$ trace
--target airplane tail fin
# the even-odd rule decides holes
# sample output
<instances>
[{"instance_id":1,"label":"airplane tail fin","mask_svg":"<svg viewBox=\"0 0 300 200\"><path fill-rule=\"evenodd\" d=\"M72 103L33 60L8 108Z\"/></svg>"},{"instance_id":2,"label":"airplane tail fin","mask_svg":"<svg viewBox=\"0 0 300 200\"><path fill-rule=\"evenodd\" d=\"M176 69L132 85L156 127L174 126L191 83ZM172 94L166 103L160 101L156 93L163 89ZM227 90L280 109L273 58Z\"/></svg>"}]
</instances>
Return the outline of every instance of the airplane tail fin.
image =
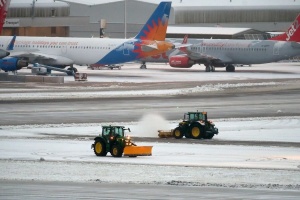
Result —
<instances>
[{"instance_id":1,"label":"airplane tail fin","mask_svg":"<svg viewBox=\"0 0 300 200\"><path fill-rule=\"evenodd\" d=\"M175 43L174 42L175 48L176 50L171 53L168 58L171 59L169 58L180 53L181 52L187 53L187 47L190 46L191 46L191 44L187 44L188 36L189 35L185 35L183 39L182 43L179 44Z\"/></svg>"},{"instance_id":2,"label":"airplane tail fin","mask_svg":"<svg viewBox=\"0 0 300 200\"><path fill-rule=\"evenodd\" d=\"M187 48L186 44L187 46L188 35L185 35L182 43L182 46L178 49L181 49L179 50L185 53L187 53Z\"/></svg>"},{"instance_id":3,"label":"airplane tail fin","mask_svg":"<svg viewBox=\"0 0 300 200\"><path fill-rule=\"evenodd\" d=\"M141 30L135 37L135 39L145 40L149 40L164 41L166 36L166 32L168 24L169 17L171 8L171 2L161 2Z\"/></svg>"},{"instance_id":4,"label":"airplane tail fin","mask_svg":"<svg viewBox=\"0 0 300 200\"><path fill-rule=\"evenodd\" d=\"M286 32L282 34L269 39L270 40L285 41L289 41L300 42L300 28L299 30L300 24L300 13L295 20L291 25Z\"/></svg>"},{"instance_id":5,"label":"airplane tail fin","mask_svg":"<svg viewBox=\"0 0 300 200\"><path fill-rule=\"evenodd\" d=\"M11 0L2 1L2 0L0 2L0 32L1 34L2 30L4 24L8 9L9 5Z\"/></svg>"},{"instance_id":6,"label":"airplane tail fin","mask_svg":"<svg viewBox=\"0 0 300 200\"><path fill-rule=\"evenodd\" d=\"M6 50L10 51L14 50L14 44L16 39L16 35L14 35L7 47Z\"/></svg>"}]
</instances>

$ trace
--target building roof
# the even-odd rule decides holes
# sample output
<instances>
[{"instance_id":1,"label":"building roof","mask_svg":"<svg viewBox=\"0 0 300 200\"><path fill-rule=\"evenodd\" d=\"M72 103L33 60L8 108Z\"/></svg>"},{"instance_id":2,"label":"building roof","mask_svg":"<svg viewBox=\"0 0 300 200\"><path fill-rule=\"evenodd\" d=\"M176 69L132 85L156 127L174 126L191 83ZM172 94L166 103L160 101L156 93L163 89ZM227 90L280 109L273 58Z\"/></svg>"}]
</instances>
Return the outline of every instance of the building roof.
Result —
<instances>
[{"instance_id":1,"label":"building roof","mask_svg":"<svg viewBox=\"0 0 300 200\"><path fill-rule=\"evenodd\" d=\"M219 0L215 1L207 0L166 0L167 1L172 1L172 7L176 9L205 9L205 7L213 7L214 9L217 7L221 9L225 7L238 7L245 8L253 7L259 9L264 8L280 7L280 8L284 7L288 7L293 8L293 6L300 7L300 1L286 0L229 0ZM69 2L88 5L94 5L110 3L117 2L121 2L125 0L55 0L55 3L60 2ZM32 0L12 0L11 4L21 3L26 4L32 4ZM164 0L135 0L138 1L157 4ZM46 3L52 3L53 5L54 0L38 0L35 4ZM132 1L128 0L126 1Z\"/></svg>"},{"instance_id":2,"label":"building roof","mask_svg":"<svg viewBox=\"0 0 300 200\"><path fill-rule=\"evenodd\" d=\"M60 1L56 0L54 3L54 0L37 0L39 1L35 1L35 7L52 7L50 8L57 7L69 7L69 4L65 2ZM25 8L32 7L33 0L12 0L9 7L12 8Z\"/></svg>"},{"instance_id":3,"label":"building roof","mask_svg":"<svg viewBox=\"0 0 300 200\"><path fill-rule=\"evenodd\" d=\"M207 35L234 35L243 32L251 30L251 28L234 28L216 27L184 27L172 26L168 26L167 30L167 34L188 34Z\"/></svg>"}]
</instances>

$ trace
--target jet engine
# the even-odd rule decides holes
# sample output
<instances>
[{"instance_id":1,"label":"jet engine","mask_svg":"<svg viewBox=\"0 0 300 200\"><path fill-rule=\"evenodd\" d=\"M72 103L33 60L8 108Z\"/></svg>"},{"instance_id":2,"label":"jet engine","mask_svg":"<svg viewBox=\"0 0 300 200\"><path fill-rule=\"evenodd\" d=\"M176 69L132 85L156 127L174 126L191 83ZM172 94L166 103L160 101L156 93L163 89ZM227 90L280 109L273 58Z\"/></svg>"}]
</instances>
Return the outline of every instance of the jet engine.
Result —
<instances>
[{"instance_id":1,"label":"jet engine","mask_svg":"<svg viewBox=\"0 0 300 200\"><path fill-rule=\"evenodd\" d=\"M177 56L173 56L169 58L169 64L171 67L178 68L189 68L193 66L196 63L187 56L185 55L175 55Z\"/></svg>"},{"instance_id":2,"label":"jet engine","mask_svg":"<svg viewBox=\"0 0 300 200\"><path fill-rule=\"evenodd\" d=\"M6 57L2 59L0 59L0 69L2 69L2 70L7 72L8 71L14 71L19 70L23 67L24 67L28 66L28 62L26 60L22 60L18 58L10 57Z\"/></svg>"}]
</instances>

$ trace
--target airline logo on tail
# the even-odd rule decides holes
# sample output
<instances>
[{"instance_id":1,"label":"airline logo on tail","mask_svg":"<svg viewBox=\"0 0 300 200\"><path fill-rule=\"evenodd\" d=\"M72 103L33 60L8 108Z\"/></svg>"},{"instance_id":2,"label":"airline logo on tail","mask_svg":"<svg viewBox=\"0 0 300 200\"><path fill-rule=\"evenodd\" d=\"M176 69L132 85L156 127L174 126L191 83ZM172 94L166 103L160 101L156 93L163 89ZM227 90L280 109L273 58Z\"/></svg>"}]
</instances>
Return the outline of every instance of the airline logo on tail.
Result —
<instances>
[{"instance_id":1,"label":"airline logo on tail","mask_svg":"<svg viewBox=\"0 0 300 200\"><path fill-rule=\"evenodd\" d=\"M136 44L135 48L133 52L137 53L137 58L141 58L160 54L161 53L165 52L174 48L173 44L165 41L167 27L168 25L169 18L171 7L171 2L161 2L156 9L152 15L148 20L141 30L136 36L137 37L134 38L139 40Z\"/></svg>"},{"instance_id":2,"label":"airline logo on tail","mask_svg":"<svg viewBox=\"0 0 300 200\"><path fill-rule=\"evenodd\" d=\"M161 2L140 31L135 37L134 39L130 39L108 53L102 59L97 62L97 64L113 64L127 62L151 56L158 55L176 47L170 42L165 41L166 33L171 7L171 1L169 2Z\"/></svg>"},{"instance_id":3,"label":"airline logo on tail","mask_svg":"<svg viewBox=\"0 0 300 200\"><path fill-rule=\"evenodd\" d=\"M300 42L300 31L298 29L300 25L300 13L295 20L284 34L276 36L272 38L270 38L270 40L287 41Z\"/></svg>"},{"instance_id":4,"label":"airline logo on tail","mask_svg":"<svg viewBox=\"0 0 300 200\"><path fill-rule=\"evenodd\" d=\"M291 26L286 33L287 35L286 41L289 41L291 38L296 32L299 27L300 23L299 25L298 17Z\"/></svg>"},{"instance_id":5,"label":"airline logo on tail","mask_svg":"<svg viewBox=\"0 0 300 200\"><path fill-rule=\"evenodd\" d=\"M171 6L171 2L161 2L152 15L145 24L140 32L136 35L135 39L146 40L154 40L161 41L165 40L167 27L168 25L169 17Z\"/></svg>"},{"instance_id":6,"label":"airline logo on tail","mask_svg":"<svg viewBox=\"0 0 300 200\"><path fill-rule=\"evenodd\" d=\"M1 34L4 23L7 13L9 5L11 0L0 0L0 32Z\"/></svg>"}]
</instances>

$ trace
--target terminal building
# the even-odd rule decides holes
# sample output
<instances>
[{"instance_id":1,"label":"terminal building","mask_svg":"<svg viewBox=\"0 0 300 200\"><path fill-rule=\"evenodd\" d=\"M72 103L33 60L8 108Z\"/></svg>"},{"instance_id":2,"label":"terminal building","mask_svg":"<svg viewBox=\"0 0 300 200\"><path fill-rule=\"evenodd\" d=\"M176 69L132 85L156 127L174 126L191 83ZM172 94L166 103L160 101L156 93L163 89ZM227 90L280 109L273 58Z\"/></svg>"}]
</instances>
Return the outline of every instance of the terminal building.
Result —
<instances>
[{"instance_id":1,"label":"terminal building","mask_svg":"<svg viewBox=\"0 0 300 200\"><path fill-rule=\"evenodd\" d=\"M93 37L100 37L100 21L105 22L104 36L112 38L127 38L134 37L149 17L160 1L161 0L12 0L9 8L2 35L35 36ZM285 31L294 20L299 13L300 9L300 1L294 0L287 1L283 0L220 0L216 1L206 0L172 0L172 6L167 34L168 38L181 38L188 33L190 38L202 38L255 39L264 39L263 35L267 32L280 32Z\"/></svg>"}]
</instances>

